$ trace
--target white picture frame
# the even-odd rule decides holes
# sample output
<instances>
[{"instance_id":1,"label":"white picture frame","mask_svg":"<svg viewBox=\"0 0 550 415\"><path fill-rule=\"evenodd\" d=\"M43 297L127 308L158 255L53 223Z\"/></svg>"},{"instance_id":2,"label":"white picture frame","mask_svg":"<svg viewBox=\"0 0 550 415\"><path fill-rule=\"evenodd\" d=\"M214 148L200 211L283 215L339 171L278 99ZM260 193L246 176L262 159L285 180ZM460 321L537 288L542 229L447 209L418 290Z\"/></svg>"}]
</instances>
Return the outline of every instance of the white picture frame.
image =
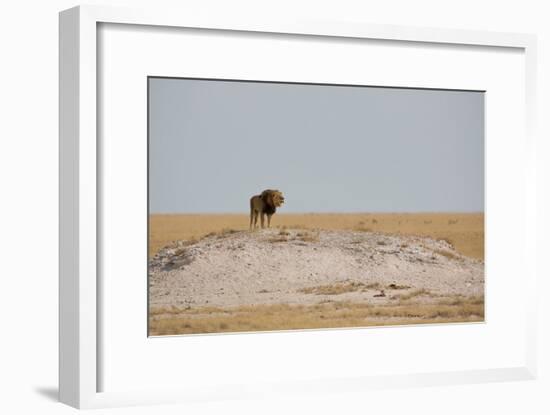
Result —
<instances>
[{"instance_id":1,"label":"white picture frame","mask_svg":"<svg viewBox=\"0 0 550 415\"><path fill-rule=\"evenodd\" d=\"M265 384L248 384L245 389L211 383L212 388L189 389L165 388L135 392L100 392L98 373L102 360L99 354L98 323L101 319L97 281L98 245L98 180L97 111L97 51L98 25L102 23L231 31L246 33L293 34L300 36L314 36L321 40L331 38L373 39L446 45L513 48L523 53L525 64L525 161L524 194L526 202L524 216L525 246L525 274L522 278L529 287L534 287L536 274L535 263L535 165L534 142L536 39L533 35L483 32L335 22L248 21L227 17L205 17L197 14L175 15L163 10L142 11L94 6L80 6L60 13L60 354L59 389L61 401L74 407L83 408L174 402L189 402L239 397L258 397L267 394ZM486 369L388 375L365 375L361 377L338 378L269 383L270 394L293 395L298 390L303 394L347 391L373 387L397 387L407 385L448 384L530 379L536 377L536 290L526 290L525 328L525 360L514 367L490 367Z\"/></svg>"}]
</instances>

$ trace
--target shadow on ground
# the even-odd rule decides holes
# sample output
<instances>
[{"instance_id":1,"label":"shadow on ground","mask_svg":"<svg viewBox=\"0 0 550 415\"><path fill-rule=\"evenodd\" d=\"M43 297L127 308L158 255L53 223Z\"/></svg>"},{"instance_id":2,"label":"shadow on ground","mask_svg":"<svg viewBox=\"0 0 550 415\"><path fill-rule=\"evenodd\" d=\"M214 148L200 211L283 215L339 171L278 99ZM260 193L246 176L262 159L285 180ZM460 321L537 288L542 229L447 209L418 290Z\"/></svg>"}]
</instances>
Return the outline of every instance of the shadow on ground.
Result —
<instances>
[{"instance_id":1,"label":"shadow on ground","mask_svg":"<svg viewBox=\"0 0 550 415\"><path fill-rule=\"evenodd\" d=\"M57 387L38 387L34 389L36 393L51 401L59 402L59 392Z\"/></svg>"}]
</instances>

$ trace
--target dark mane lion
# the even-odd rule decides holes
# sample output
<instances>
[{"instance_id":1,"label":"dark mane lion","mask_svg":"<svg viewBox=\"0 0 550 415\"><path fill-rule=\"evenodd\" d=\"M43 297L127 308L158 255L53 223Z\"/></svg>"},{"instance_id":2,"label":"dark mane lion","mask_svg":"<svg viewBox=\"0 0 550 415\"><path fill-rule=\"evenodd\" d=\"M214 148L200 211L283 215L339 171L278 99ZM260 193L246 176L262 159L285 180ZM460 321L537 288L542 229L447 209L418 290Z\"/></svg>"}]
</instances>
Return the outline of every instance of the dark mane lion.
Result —
<instances>
[{"instance_id":1,"label":"dark mane lion","mask_svg":"<svg viewBox=\"0 0 550 415\"><path fill-rule=\"evenodd\" d=\"M250 200L250 229L258 227L257 226L258 215L261 219L261 227L264 228L264 218L267 214L267 226L270 227L271 216L276 212L277 207L280 207L284 202L284 195L278 190L266 189L261 194L253 196Z\"/></svg>"}]
</instances>

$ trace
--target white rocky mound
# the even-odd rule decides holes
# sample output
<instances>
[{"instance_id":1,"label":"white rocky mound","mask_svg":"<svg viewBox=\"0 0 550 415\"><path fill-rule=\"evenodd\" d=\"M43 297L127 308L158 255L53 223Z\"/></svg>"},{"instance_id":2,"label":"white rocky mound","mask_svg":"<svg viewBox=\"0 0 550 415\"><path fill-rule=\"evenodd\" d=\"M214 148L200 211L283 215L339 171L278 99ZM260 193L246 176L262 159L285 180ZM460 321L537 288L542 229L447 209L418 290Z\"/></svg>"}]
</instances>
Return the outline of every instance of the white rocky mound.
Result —
<instances>
[{"instance_id":1,"label":"white rocky mound","mask_svg":"<svg viewBox=\"0 0 550 415\"><path fill-rule=\"evenodd\" d=\"M207 237L190 246L183 240L161 250L149 263L149 294L151 307L198 307L203 306L226 307L256 304L286 303L291 304L314 304L326 301L351 301L383 304L414 292L426 301L443 296L463 295L467 296L484 295L484 262L461 256L446 242L423 238L354 231L318 231L291 229L287 230L269 229L250 232L246 231L230 232Z\"/></svg>"}]
</instances>

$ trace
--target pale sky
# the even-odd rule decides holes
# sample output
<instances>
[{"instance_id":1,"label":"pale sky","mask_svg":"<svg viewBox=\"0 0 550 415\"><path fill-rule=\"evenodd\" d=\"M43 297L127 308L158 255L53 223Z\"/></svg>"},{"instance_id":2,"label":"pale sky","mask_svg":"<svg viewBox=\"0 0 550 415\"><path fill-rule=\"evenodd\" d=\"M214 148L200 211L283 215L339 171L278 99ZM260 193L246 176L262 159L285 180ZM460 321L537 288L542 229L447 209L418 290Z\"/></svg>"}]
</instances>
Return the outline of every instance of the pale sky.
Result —
<instances>
[{"instance_id":1,"label":"pale sky","mask_svg":"<svg viewBox=\"0 0 550 415\"><path fill-rule=\"evenodd\" d=\"M216 213L249 212L249 198L267 188L283 190L286 202L280 212L480 212L484 210L484 92L366 87L149 78L149 213Z\"/></svg>"}]
</instances>

